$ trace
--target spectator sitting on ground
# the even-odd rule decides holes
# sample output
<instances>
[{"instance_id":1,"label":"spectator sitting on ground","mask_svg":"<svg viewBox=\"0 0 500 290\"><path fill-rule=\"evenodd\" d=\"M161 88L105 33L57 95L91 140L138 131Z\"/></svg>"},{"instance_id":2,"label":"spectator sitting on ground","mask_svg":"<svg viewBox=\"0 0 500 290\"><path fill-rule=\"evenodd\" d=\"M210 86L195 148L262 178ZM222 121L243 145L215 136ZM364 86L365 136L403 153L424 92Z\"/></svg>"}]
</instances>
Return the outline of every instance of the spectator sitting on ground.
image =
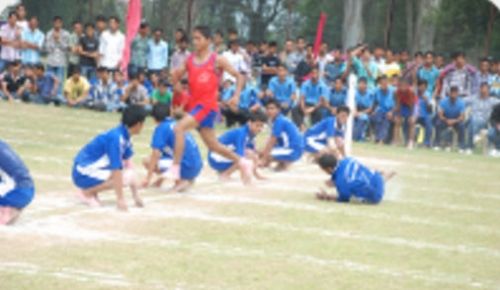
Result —
<instances>
[{"instance_id":1,"label":"spectator sitting on ground","mask_svg":"<svg viewBox=\"0 0 500 290\"><path fill-rule=\"evenodd\" d=\"M329 94L327 97L326 106L328 110L328 114L334 116L337 114L337 109L341 106L345 106L347 102L347 89L344 84L344 79L343 81L342 77L338 77L334 82L332 87L329 92Z\"/></svg>"},{"instance_id":2,"label":"spectator sitting on ground","mask_svg":"<svg viewBox=\"0 0 500 290\"><path fill-rule=\"evenodd\" d=\"M436 150L440 150L442 136L446 130L447 135L446 141L447 151L451 151L451 146L452 136L450 130L454 130L458 135L458 140L461 153L465 148L464 140L465 130L464 119L465 121L465 103L459 96L459 88L453 85L450 89L449 96L442 100L439 105L438 114L438 118L436 124L436 136L435 140Z\"/></svg>"},{"instance_id":3,"label":"spectator sitting on ground","mask_svg":"<svg viewBox=\"0 0 500 290\"><path fill-rule=\"evenodd\" d=\"M91 93L91 100L88 105L92 109L100 111L106 111L110 112L119 110L120 106L119 102L116 102L115 95L116 86L110 77L109 72L104 67L99 67L97 70L98 79L96 83L92 86Z\"/></svg>"},{"instance_id":4,"label":"spectator sitting on ground","mask_svg":"<svg viewBox=\"0 0 500 290\"><path fill-rule=\"evenodd\" d=\"M3 77L1 81L2 87L2 92L3 98L11 102L19 99L23 101L29 101L29 97L28 82L27 78L21 73L21 65L19 61L12 61L8 67L8 71Z\"/></svg>"},{"instance_id":5,"label":"spectator sitting on ground","mask_svg":"<svg viewBox=\"0 0 500 290\"><path fill-rule=\"evenodd\" d=\"M70 107L80 107L86 105L89 94L90 89L90 85L88 81L85 77L81 76L80 69L78 66L74 66L70 77L65 81L64 86L64 95L66 104Z\"/></svg>"},{"instance_id":6,"label":"spectator sitting on ground","mask_svg":"<svg viewBox=\"0 0 500 290\"><path fill-rule=\"evenodd\" d=\"M391 123L393 123L395 102L394 97L394 90L390 85L389 87L388 78L383 74L378 80L379 87L374 91L374 98L375 104L372 117L372 120L374 124L375 134L375 143L382 144L387 140Z\"/></svg>"},{"instance_id":7,"label":"spectator sitting on ground","mask_svg":"<svg viewBox=\"0 0 500 290\"><path fill-rule=\"evenodd\" d=\"M34 74L35 78L34 87L32 91L32 99L35 103L44 104L49 104L57 101L57 90L60 82L55 75L49 72L45 72L45 67L41 64L37 64L34 69Z\"/></svg>"},{"instance_id":8,"label":"spectator sitting on ground","mask_svg":"<svg viewBox=\"0 0 500 290\"><path fill-rule=\"evenodd\" d=\"M490 116L494 106L500 102L500 99L491 98L489 94L489 87L487 83L482 83L480 89L479 96L474 96L463 99L470 108L469 120L467 122L467 148L466 153L471 154L474 149L476 141L478 140L480 131L488 129L488 116Z\"/></svg>"},{"instance_id":9,"label":"spectator sitting on ground","mask_svg":"<svg viewBox=\"0 0 500 290\"><path fill-rule=\"evenodd\" d=\"M424 142L424 147L431 148L431 140L433 132L433 112L432 101L430 92L427 88L427 81L424 79L420 79L417 86L418 108L418 113L417 124L421 125L424 129L425 133Z\"/></svg>"},{"instance_id":10,"label":"spectator sitting on ground","mask_svg":"<svg viewBox=\"0 0 500 290\"><path fill-rule=\"evenodd\" d=\"M369 127L370 121L370 117L373 111L374 98L373 94L367 87L367 79L363 77L358 79L358 87L356 91L355 99L356 103L356 109L354 121L353 138L356 141L365 141L366 137L366 133Z\"/></svg>"},{"instance_id":11,"label":"spectator sitting on ground","mask_svg":"<svg viewBox=\"0 0 500 290\"><path fill-rule=\"evenodd\" d=\"M291 109L293 105L296 100L296 85L293 77L288 75L288 71L286 65L281 63L278 67L278 75L274 77L270 80L268 88L265 93L264 101L269 98L270 99L274 98L281 104L282 114L286 116Z\"/></svg>"},{"instance_id":12,"label":"spectator sitting on ground","mask_svg":"<svg viewBox=\"0 0 500 290\"><path fill-rule=\"evenodd\" d=\"M493 110L490 117L490 123L491 127L490 127L488 135L491 147L492 146L493 147L490 152L490 156L496 157L500 157L500 104L497 104L493 109Z\"/></svg>"},{"instance_id":13,"label":"spectator sitting on ground","mask_svg":"<svg viewBox=\"0 0 500 290\"><path fill-rule=\"evenodd\" d=\"M410 85L410 80L404 78L400 83L398 88L395 93L396 104L393 134L393 143L397 144L401 144L401 129L403 130L405 142L408 148L409 149L413 149L415 129L415 125L418 114L418 99Z\"/></svg>"},{"instance_id":14,"label":"spectator sitting on ground","mask_svg":"<svg viewBox=\"0 0 500 290\"><path fill-rule=\"evenodd\" d=\"M160 104L171 105L172 103L172 93L169 89L169 83L165 80L161 80L160 79L158 88L153 91L152 98L152 104Z\"/></svg>"},{"instance_id":15,"label":"spectator sitting on ground","mask_svg":"<svg viewBox=\"0 0 500 290\"><path fill-rule=\"evenodd\" d=\"M292 111L292 117L296 125L304 132L305 128L304 119L309 117L311 125L313 125L320 121L323 115L322 107L329 94L329 90L325 83L319 78L319 70L318 66L314 66L311 72L311 78L302 84L301 89L301 96L298 104Z\"/></svg>"},{"instance_id":16,"label":"spectator sitting on ground","mask_svg":"<svg viewBox=\"0 0 500 290\"><path fill-rule=\"evenodd\" d=\"M146 88L141 83L137 75L130 75L129 78L129 84L125 87L124 94L120 100L128 105L141 105L147 107L149 106L149 96Z\"/></svg>"},{"instance_id":17,"label":"spectator sitting on ground","mask_svg":"<svg viewBox=\"0 0 500 290\"><path fill-rule=\"evenodd\" d=\"M114 100L118 101L116 102L121 102L121 100L125 92L125 89L128 84L128 83L124 76L122 72L118 71L113 76L113 81L115 84Z\"/></svg>"}]
</instances>

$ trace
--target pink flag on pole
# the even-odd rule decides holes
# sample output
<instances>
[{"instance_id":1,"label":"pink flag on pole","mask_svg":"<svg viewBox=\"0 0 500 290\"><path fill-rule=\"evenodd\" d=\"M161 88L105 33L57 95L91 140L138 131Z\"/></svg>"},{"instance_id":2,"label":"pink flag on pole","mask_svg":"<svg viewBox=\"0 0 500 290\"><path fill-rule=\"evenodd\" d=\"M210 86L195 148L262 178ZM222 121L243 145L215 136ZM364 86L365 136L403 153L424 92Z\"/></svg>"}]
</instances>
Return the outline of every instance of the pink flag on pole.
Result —
<instances>
[{"instance_id":1,"label":"pink flag on pole","mask_svg":"<svg viewBox=\"0 0 500 290\"><path fill-rule=\"evenodd\" d=\"M126 73L127 69L130 59L130 49L131 43L138 32L140 25L141 21L142 5L141 0L129 0L128 7L127 17L126 22L126 32L125 47L123 53L122 60L120 68L122 72Z\"/></svg>"},{"instance_id":2,"label":"pink flag on pole","mask_svg":"<svg viewBox=\"0 0 500 290\"><path fill-rule=\"evenodd\" d=\"M327 17L325 13L321 12L320 17L318 23L316 36L313 49L314 57L316 58L319 54L320 49L322 42L324 26L325 26Z\"/></svg>"}]
</instances>

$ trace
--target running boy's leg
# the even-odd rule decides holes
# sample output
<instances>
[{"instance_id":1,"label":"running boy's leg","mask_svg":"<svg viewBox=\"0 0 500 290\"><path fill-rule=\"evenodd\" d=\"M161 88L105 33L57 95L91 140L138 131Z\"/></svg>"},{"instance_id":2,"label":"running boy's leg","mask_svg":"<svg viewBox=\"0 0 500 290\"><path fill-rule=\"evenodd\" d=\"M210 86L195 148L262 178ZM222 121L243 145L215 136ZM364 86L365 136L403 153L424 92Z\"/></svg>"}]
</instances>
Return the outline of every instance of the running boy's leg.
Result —
<instances>
[{"instance_id":1,"label":"running boy's leg","mask_svg":"<svg viewBox=\"0 0 500 290\"><path fill-rule=\"evenodd\" d=\"M180 175L180 164L184 150L185 144L185 133L190 131L190 130L194 129L199 125L196 119L190 114L186 114L175 126L174 130L175 134L175 143L173 164L171 169L170 174L173 179L179 179Z\"/></svg>"}]
</instances>

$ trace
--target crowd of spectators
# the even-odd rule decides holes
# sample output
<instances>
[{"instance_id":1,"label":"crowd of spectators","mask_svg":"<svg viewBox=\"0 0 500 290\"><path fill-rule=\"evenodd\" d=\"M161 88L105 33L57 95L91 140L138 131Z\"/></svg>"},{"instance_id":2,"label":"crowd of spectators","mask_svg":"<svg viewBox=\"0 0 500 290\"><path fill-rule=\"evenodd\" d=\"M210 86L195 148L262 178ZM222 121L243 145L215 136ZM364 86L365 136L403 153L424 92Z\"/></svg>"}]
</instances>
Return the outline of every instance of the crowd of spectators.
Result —
<instances>
[{"instance_id":1,"label":"crowd of spectators","mask_svg":"<svg viewBox=\"0 0 500 290\"><path fill-rule=\"evenodd\" d=\"M416 52L412 57L407 50L396 51L378 46L371 48L366 45L343 49L339 47L331 48L324 42L316 53L305 37L286 40L281 47L275 41L242 42L235 29L230 29L225 36L219 29L213 36L213 50L227 59L246 79L237 109L229 104L235 92L235 79L229 74L221 75L220 94L221 119L228 127L245 122L251 112L262 109L264 104L272 99L279 101L284 115L289 117L303 130L329 116L336 115L337 108L347 104L348 90L354 91L355 104L353 138L357 142L371 141L382 144L403 144L409 148L419 145L423 147L451 150L455 135L459 151L470 155L478 141L487 140L491 156L500 156L500 124L490 117L500 101L500 61L489 58L480 58L478 67L468 62L465 53L459 51L446 56L432 51ZM93 23L72 22L70 31L66 30L62 17L54 16L51 30L44 33L39 28L38 17L28 16L22 3L9 13L5 23L0 28L0 97L6 100L60 105L112 112L120 111L129 104L143 105L147 108L156 103L170 104L175 112L180 112L189 97L189 91L186 81L174 89L169 81L170 73L183 64L190 54L189 35L182 29L176 29L172 42L168 43L163 28L152 28L145 22L141 23L138 34L131 43L131 56L127 71L120 71L125 41L118 17L98 16ZM348 79L353 74L357 76L355 87L349 88Z\"/></svg>"}]
</instances>

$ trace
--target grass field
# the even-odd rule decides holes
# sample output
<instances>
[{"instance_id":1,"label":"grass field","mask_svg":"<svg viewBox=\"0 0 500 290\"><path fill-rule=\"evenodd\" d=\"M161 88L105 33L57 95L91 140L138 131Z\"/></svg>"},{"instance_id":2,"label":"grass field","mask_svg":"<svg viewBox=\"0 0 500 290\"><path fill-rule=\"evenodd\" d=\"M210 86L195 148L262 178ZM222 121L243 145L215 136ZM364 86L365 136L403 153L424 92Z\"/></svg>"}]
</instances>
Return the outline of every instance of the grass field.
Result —
<instances>
[{"instance_id":1,"label":"grass field","mask_svg":"<svg viewBox=\"0 0 500 290\"><path fill-rule=\"evenodd\" d=\"M82 145L99 132L114 126L119 118L117 114L106 114L49 107L0 103L0 138L11 144L28 164L36 181L37 195L15 226L0 228L0 290L34 289L38 290L125 289L437 289L500 289L500 160L480 156L464 156L458 154L423 150L407 151L402 148L355 145L354 154L369 165L398 171L398 176L387 185L386 199L378 206L321 203L315 200L312 194L326 178L315 166L304 162L298 164L288 173L265 172L271 180L244 188L237 180L221 185L212 171L206 166L198 183L188 194L170 195L160 190L149 189L142 192L146 205L144 209L131 208L127 214L116 211L112 192L103 196L106 206L100 209L90 209L78 204L70 178L72 159ZM149 119L143 134L134 140L136 164L149 153L148 143L154 124Z\"/></svg>"}]
</instances>

